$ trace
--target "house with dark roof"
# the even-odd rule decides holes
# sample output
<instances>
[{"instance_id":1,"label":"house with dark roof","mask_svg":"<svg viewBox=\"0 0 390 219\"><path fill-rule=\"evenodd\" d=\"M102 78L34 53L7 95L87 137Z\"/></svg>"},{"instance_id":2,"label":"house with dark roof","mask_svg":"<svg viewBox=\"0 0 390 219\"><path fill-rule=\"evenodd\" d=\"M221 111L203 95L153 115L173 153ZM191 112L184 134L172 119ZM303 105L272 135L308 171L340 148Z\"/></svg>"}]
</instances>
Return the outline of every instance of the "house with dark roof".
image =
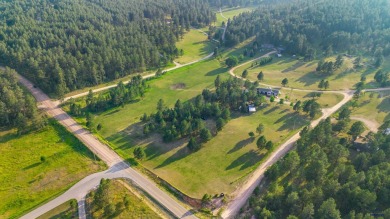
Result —
<instances>
[{"instance_id":1,"label":"house with dark roof","mask_svg":"<svg viewBox=\"0 0 390 219\"><path fill-rule=\"evenodd\" d=\"M280 90L276 89L268 88L257 88L258 95L259 94L264 95L269 97L272 96L277 97L281 94Z\"/></svg>"}]
</instances>

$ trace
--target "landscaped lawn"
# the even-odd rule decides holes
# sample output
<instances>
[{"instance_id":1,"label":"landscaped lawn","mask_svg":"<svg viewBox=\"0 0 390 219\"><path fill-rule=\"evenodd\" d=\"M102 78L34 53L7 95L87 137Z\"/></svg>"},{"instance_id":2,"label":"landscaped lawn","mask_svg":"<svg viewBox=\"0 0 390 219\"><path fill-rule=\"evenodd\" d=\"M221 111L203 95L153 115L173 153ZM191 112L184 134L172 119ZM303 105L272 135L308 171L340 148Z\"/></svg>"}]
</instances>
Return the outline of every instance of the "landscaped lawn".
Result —
<instances>
[{"instance_id":1,"label":"landscaped lawn","mask_svg":"<svg viewBox=\"0 0 390 219\"><path fill-rule=\"evenodd\" d=\"M183 64L198 60L210 54L214 49L216 45L210 41L208 40L208 36L198 30L192 29L190 31L185 34L183 39L176 43L176 45L178 49L183 49L184 53L183 56L181 56L175 60L177 62L181 64Z\"/></svg>"},{"instance_id":2,"label":"landscaped lawn","mask_svg":"<svg viewBox=\"0 0 390 219\"><path fill-rule=\"evenodd\" d=\"M104 208L98 208L94 205L92 196L87 198L87 208L89 211L87 212L88 218L111 218L136 219L145 218L149 219L162 218L158 214L153 211L149 206L145 204L143 200L135 195L118 180L110 180L108 183L108 187L106 191L107 197L106 201L102 204ZM105 207L111 204L114 208L114 215L105 215ZM127 207L124 203L125 196L129 204Z\"/></svg>"},{"instance_id":3,"label":"landscaped lawn","mask_svg":"<svg viewBox=\"0 0 390 219\"><path fill-rule=\"evenodd\" d=\"M0 193L1 200L0 205L0 218L15 218L30 210L45 201L58 195L86 176L103 169L102 163L94 161L94 157L90 151L71 134L58 124L51 120L49 125L40 131L20 136L16 135L14 131L4 131L0 132ZM45 157L47 161L41 162L41 156Z\"/></svg>"},{"instance_id":4,"label":"landscaped lawn","mask_svg":"<svg viewBox=\"0 0 390 219\"><path fill-rule=\"evenodd\" d=\"M360 117L377 122L379 124L383 124L385 121L390 120L390 91L386 91L386 92L375 93L367 92L364 96L360 98L358 102L358 106L352 110L352 112L351 116Z\"/></svg>"},{"instance_id":5,"label":"landscaped lawn","mask_svg":"<svg viewBox=\"0 0 390 219\"><path fill-rule=\"evenodd\" d=\"M37 218L38 219L74 219L78 218L78 214L77 201L73 199L62 204L48 212L44 214Z\"/></svg>"},{"instance_id":6,"label":"landscaped lawn","mask_svg":"<svg viewBox=\"0 0 390 219\"><path fill-rule=\"evenodd\" d=\"M263 71L264 75L264 80L262 83L268 84L276 86L281 86L281 83L284 78L288 78L289 82L287 87L309 89L317 90L319 82L323 79L328 80L330 84L329 90L336 90L353 89L355 84L359 82L362 75L366 75L367 79L366 83L368 88L375 87L377 86L373 79L376 70L371 68L364 68L357 70L353 70L353 58L344 57L344 63L342 67L334 72L332 75L328 75L314 72L317 67L318 61L305 62L291 57L286 57L278 58L274 57L274 60L268 65L251 67L252 63L243 66L235 70L235 74L240 75L246 68L249 72L248 78L252 80L257 80L257 76L260 71ZM326 60L335 59L334 58L332 58Z\"/></svg>"}]
</instances>

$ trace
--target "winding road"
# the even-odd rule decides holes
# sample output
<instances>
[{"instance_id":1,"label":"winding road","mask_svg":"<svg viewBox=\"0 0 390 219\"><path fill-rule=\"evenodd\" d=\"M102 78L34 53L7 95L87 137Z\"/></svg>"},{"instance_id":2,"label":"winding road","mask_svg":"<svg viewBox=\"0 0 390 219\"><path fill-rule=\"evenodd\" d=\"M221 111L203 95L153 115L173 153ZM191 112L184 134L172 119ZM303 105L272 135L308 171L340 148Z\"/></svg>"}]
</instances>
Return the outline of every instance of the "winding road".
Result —
<instances>
[{"instance_id":1,"label":"winding road","mask_svg":"<svg viewBox=\"0 0 390 219\"><path fill-rule=\"evenodd\" d=\"M239 213L240 209L244 206L256 187L260 184L261 180L264 178L264 174L268 168L282 158L293 148L295 143L300 137L298 132L283 144L279 146L277 150L272 153L270 157L255 170L247 180L242 187L235 191L232 195L234 197L232 201L230 201L227 207L222 214L222 218L233 218ZM317 126L321 120L323 120L327 118L337 111L344 105L352 99L355 92L354 90L336 91L321 91L313 90L295 89L295 90L311 92L332 93L336 93L341 94L344 96L343 100L336 105L330 108L323 109L322 111L323 115L318 119L311 122L310 126L313 127ZM239 65L231 69L228 73L234 77L242 78L234 73L235 70L240 67L247 64L258 60L261 58L269 56L275 53L275 50L262 56ZM382 91L386 91L390 90L390 88L381 88L377 89L366 89L365 91L373 92ZM266 84L262 84L263 86L272 87L277 87L270 85ZM362 118L355 118L361 121L362 121ZM367 120L363 119L366 124ZM372 129L374 127L368 126Z\"/></svg>"}]
</instances>

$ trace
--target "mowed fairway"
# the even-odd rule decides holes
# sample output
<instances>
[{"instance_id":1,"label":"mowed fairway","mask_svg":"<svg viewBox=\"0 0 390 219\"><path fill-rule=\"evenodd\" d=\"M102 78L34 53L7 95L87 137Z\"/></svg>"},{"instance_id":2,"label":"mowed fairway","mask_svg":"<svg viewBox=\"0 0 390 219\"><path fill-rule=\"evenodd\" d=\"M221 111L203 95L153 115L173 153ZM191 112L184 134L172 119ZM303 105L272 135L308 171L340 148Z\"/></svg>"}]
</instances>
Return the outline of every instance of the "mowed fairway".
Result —
<instances>
[{"instance_id":1,"label":"mowed fairway","mask_svg":"<svg viewBox=\"0 0 390 219\"><path fill-rule=\"evenodd\" d=\"M390 119L390 90L385 92L375 93L367 92L364 96L360 98L358 102L358 106L352 110L351 116L360 118L364 118L375 122L381 124Z\"/></svg>"},{"instance_id":2,"label":"mowed fairway","mask_svg":"<svg viewBox=\"0 0 390 219\"><path fill-rule=\"evenodd\" d=\"M323 79L328 80L330 85L329 90L338 90L353 89L356 84L360 81L361 76L365 75L367 79L366 81L368 89L378 86L374 81L375 69L370 69L364 68L357 70L353 69L353 58L344 57L344 63L342 67L334 72L332 75L317 73L316 69L318 65L318 61L305 62L301 60L297 60L296 58L288 58L290 57L278 58L274 57L274 60L268 65L251 67L252 63L242 66L235 70L235 74L240 75L246 69L249 71L248 78L252 80L257 80L257 76L260 71L263 71L264 75L264 80L262 83L268 84L276 86L281 86L281 83L284 78L288 78L289 82L288 87L297 88L317 90L319 82ZM329 60L335 59L333 58L328 59Z\"/></svg>"},{"instance_id":3,"label":"mowed fairway","mask_svg":"<svg viewBox=\"0 0 390 219\"><path fill-rule=\"evenodd\" d=\"M0 218L14 218L20 216L28 210L53 197L64 191L75 183L89 174L102 170L102 166L100 162L95 162L92 153L74 137L61 126L52 121L49 125L41 131L31 133L26 135L18 136L12 131L4 132L0 132L0 195L1 199L0 206ZM41 162L41 156L45 156L46 161Z\"/></svg>"},{"instance_id":4,"label":"mowed fairway","mask_svg":"<svg viewBox=\"0 0 390 219\"><path fill-rule=\"evenodd\" d=\"M216 45L212 43L213 42L208 40L208 36L198 30L192 29L190 31L186 33L183 39L176 43L176 45L178 49L182 49L184 52L183 56L181 56L175 60L177 62L181 64L183 64L198 60L212 53Z\"/></svg>"}]
</instances>

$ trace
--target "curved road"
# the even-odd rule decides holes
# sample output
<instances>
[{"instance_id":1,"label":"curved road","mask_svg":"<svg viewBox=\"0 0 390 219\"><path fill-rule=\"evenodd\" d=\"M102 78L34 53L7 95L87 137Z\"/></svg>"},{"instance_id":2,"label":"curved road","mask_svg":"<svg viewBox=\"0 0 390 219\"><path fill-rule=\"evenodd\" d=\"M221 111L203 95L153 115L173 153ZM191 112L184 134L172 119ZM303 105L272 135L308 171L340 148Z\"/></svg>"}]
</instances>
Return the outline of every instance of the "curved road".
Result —
<instances>
[{"instance_id":1,"label":"curved road","mask_svg":"<svg viewBox=\"0 0 390 219\"><path fill-rule=\"evenodd\" d=\"M163 72L165 73L171 71L187 66L203 61L210 58L214 55L214 52L211 53L205 57L201 58L202 59L197 60L187 63L183 64L175 63L176 66L165 70ZM66 101L72 98L74 99L88 95L89 91L87 92L85 92L71 96L64 98L64 101ZM113 88L117 86L117 84L113 84L115 85L111 85L104 87L92 90L93 93L99 92ZM153 73L151 74L150 74L143 76L143 79L145 79L153 77L157 74ZM129 83L129 79L128 81L124 81L125 84ZM56 102L57 104L60 102Z\"/></svg>"},{"instance_id":2,"label":"curved road","mask_svg":"<svg viewBox=\"0 0 390 219\"><path fill-rule=\"evenodd\" d=\"M293 147L295 143L300 137L299 133L297 133L288 140L285 143L278 147L278 149L272 153L270 157L255 170L241 188L240 188L233 193L234 199L229 203L227 207L222 214L222 218L233 218L237 215L239 211L245 204L253 192L255 188L259 185L264 176L265 171L290 151ZM322 110L323 114L320 118L312 122L311 122L310 126L313 127L317 126L321 120L325 119L334 113L341 108L341 107L352 99L355 92L354 90L338 91L321 91L313 90L295 89L295 90L311 92L334 93L338 93L344 95L343 100L336 105L331 108L324 109ZM242 66L260 59L261 58L271 55L275 53L275 50L262 56L244 63L233 68L228 72L234 77L243 78L233 73L236 69ZM380 91L386 91L390 90L390 88L379 88L377 89L368 89L364 90L373 92ZM276 87L274 86L265 84L261 84L268 87Z\"/></svg>"},{"instance_id":3,"label":"curved road","mask_svg":"<svg viewBox=\"0 0 390 219\"><path fill-rule=\"evenodd\" d=\"M40 107L44 109L49 116L54 118L71 132L91 150L95 154L110 167L107 171L90 175L78 183L62 195L55 199L25 215L21 218L35 218L40 215L41 215L62 203L67 201L71 198L75 198L79 201L79 205L83 205L83 200L88 191L97 186L102 178L116 178L118 177L127 178L131 180L148 194L162 206L178 218L188 218L195 219L196 217L167 194L156 186L155 184L133 169L117 154L107 146L94 137L94 135L88 131L84 129L54 102L50 100L48 96L39 89L35 88L33 84L22 76L18 75L19 81L22 84L30 91L37 100ZM84 212L81 212L80 218L85 218Z\"/></svg>"}]
</instances>

